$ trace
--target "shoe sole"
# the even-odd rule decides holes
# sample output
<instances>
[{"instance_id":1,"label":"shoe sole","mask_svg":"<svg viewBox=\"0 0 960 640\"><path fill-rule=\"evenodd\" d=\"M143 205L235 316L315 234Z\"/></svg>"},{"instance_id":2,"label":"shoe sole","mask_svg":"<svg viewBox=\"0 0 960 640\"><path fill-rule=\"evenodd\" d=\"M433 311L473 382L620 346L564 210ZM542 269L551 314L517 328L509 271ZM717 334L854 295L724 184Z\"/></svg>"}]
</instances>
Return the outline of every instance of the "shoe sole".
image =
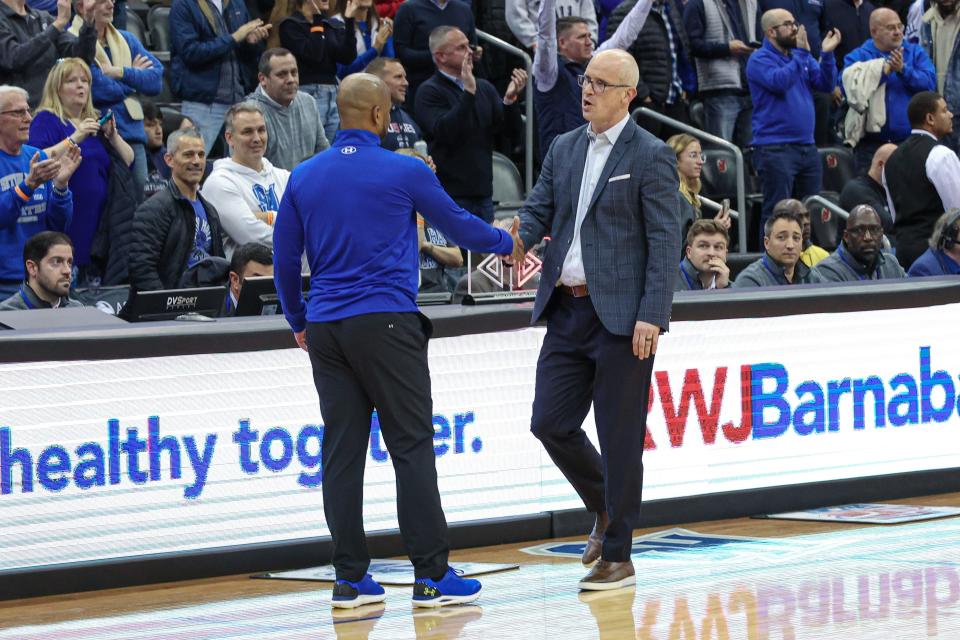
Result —
<instances>
[{"instance_id":1,"label":"shoe sole","mask_svg":"<svg viewBox=\"0 0 960 640\"><path fill-rule=\"evenodd\" d=\"M636 584L636 575L630 575L618 581L612 582L603 582L581 581L578 586L581 590L592 591L603 591L617 589Z\"/></svg>"},{"instance_id":2,"label":"shoe sole","mask_svg":"<svg viewBox=\"0 0 960 640\"><path fill-rule=\"evenodd\" d=\"M480 595L480 590L477 593L465 596L442 596L427 600L412 599L412 603L414 607L431 608L438 608L443 606L461 604L467 604L476 601Z\"/></svg>"},{"instance_id":3,"label":"shoe sole","mask_svg":"<svg viewBox=\"0 0 960 640\"><path fill-rule=\"evenodd\" d=\"M361 595L348 600L331 600L331 605L336 608L351 609L370 604L384 602L386 598L386 594L381 594L379 595Z\"/></svg>"}]
</instances>

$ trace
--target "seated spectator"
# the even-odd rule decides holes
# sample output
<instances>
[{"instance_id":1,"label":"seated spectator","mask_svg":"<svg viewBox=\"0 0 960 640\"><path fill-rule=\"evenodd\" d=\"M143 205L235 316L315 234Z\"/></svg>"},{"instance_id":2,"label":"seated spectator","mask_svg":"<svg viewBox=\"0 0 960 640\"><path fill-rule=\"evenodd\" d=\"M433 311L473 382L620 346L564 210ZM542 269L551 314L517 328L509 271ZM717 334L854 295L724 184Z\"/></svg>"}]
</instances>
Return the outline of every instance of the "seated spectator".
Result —
<instances>
[{"instance_id":1,"label":"seated spectator","mask_svg":"<svg viewBox=\"0 0 960 640\"><path fill-rule=\"evenodd\" d=\"M169 21L171 44L170 79L173 93L182 100L181 110L194 124L201 133L206 145L204 151L208 155L220 135L224 116L229 107L242 99L251 89L258 56L263 49L262 43L268 36L272 25L265 24L259 19L251 20L243 1L209 3L205 0L173 0Z\"/></svg>"},{"instance_id":2,"label":"seated spectator","mask_svg":"<svg viewBox=\"0 0 960 640\"><path fill-rule=\"evenodd\" d=\"M95 57L95 64L91 66L92 76L93 105L102 111L111 110L114 114L119 134L133 150L135 159L132 169L138 191L143 191L147 176L147 167L145 146L146 134L143 123L143 110L137 95L158 96L163 88L163 66L157 58L150 54L132 33L120 30L113 25L114 3L109 0L77 0L78 11L91 13L94 17L98 40ZM78 35L84 23L76 16L69 32Z\"/></svg>"},{"instance_id":3,"label":"seated spectator","mask_svg":"<svg viewBox=\"0 0 960 640\"><path fill-rule=\"evenodd\" d=\"M541 0L505 0L505 19L510 30L523 47L529 50L537 48L538 24L541 6ZM602 42L599 32L595 6L593 0L558 0L554 5L552 16L555 20L567 17L575 16L583 19L592 42Z\"/></svg>"},{"instance_id":4,"label":"seated spectator","mask_svg":"<svg viewBox=\"0 0 960 640\"><path fill-rule=\"evenodd\" d=\"M801 201L794 199L783 199L774 206L774 212L785 211L794 215L800 220L802 229L802 251L800 255L800 261L808 267L812 267L829 255L827 251L812 243L812 227L809 212Z\"/></svg>"},{"instance_id":5,"label":"seated spectator","mask_svg":"<svg viewBox=\"0 0 960 640\"><path fill-rule=\"evenodd\" d=\"M765 253L760 259L747 266L736 279L733 288L805 284L818 281L808 266L799 260L802 246L802 222L799 216L788 208L777 208L773 212L764 225L764 243Z\"/></svg>"},{"instance_id":6,"label":"seated spectator","mask_svg":"<svg viewBox=\"0 0 960 640\"><path fill-rule=\"evenodd\" d=\"M73 216L66 232L71 238L74 249L74 265L78 270L76 286L81 287L101 283L104 272L102 260L94 264L92 248L104 215L108 220L131 219L140 195L135 190L129 168L134 159L134 152L120 135L112 115L101 128L98 122L100 114L94 109L91 98L92 74L87 64L78 58L68 58L58 62L48 76L38 111L30 126L30 145L40 148L64 148L76 145L81 150L82 161L70 179L70 189L73 195ZM121 165L115 169L124 171L131 195L123 199L115 192L111 199L110 184L114 161Z\"/></svg>"},{"instance_id":7,"label":"seated spectator","mask_svg":"<svg viewBox=\"0 0 960 640\"><path fill-rule=\"evenodd\" d=\"M145 102L143 106L146 141L147 177L143 190L144 199L148 198L164 188L170 176L170 169L164 160L166 152L163 142L163 115L157 106L151 102Z\"/></svg>"},{"instance_id":8,"label":"seated spectator","mask_svg":"<svg viewBox=\"0 0 960 640\"><path fill-rule=\"evenodd\" d=\"M463 274L462 269L464 262L463 255L460 249L448 240L442 232L418 214L417 222L420 274L419 293L434 293L453 292L459 279ZM404 148L397 151L398 153L419 159L436 171L427 157L411 149Z\"/></svg>"},{"instance_id":9,"label":"seated spectator","mask_svg":"<svg viewBox=\"0 0 960 640\"><path fill-rule=\"evenodd\" d=\"M827 282L858 281L903 278L906 274L893 255L883 251L883 229L879 215L870 205L858 205L850 213L841 243L833 254L818 263L814 270L820 281Z\"/></svg>"},{"instance_id":10,"label":"seated spectator","mask_svg":"<svg viewBox=\"0 0 960 640\"><path fill-rule=\"evenodd\" d=\"M27 6L24 0L4 0L0 5L0 84L18 86L26 89L31 109L38 104L47 75L58 59L68 57L79 57L89 64L93 63L97 37L92 15L88 13L83 16L84 25L78 38L67 32L71 18L71 0L56 0L56 17Z\"/></svg>"},{"instance_id":11,"label":"seated spectator","mask_svg":"<svg viewBox=\"0 0 960 640\"><path fill-rule=\"evenodd\" d=\"M293 0L292 4L294 11L279 24L280 46L292 54L295 59L295 68L303 80L298 89L314 98L326 139L332 140L339 126L339 115L336 104L337 86L337 65L353 62L357 55L354 19L357 9L356 0L347 2L342 20L327 19L322 12L328 9L330 0Z\"/></svg>"},{"instance_id":12,"label":"seated spectator","mask_svg":"<svg viewBox=\"0 0 960 640\"><path fill-rule=\"evenodd\" d=\"M908 272L908 276L913 277L960 274L960 217L960 209L955 208L946 212L938 218L929 241L929 247L911 266Z\"/></svg>"},{"instance_id":13,"label":"seated spectator","mask_svg":"<svg viewBox=\"0 0 960 640\"><path fill-rule=\"evenodd\" d=\"M353 73L364 71L369 64L378 57L383 56L394 59L396 55L392 37L393 29L393 21L388 17L382 19L378 16L374 0L356 0L357 12L355 19L356 58L348 64L337 64L337 76L341 79ZM343 21L342 17L351 0L336 0L334 19Z\"/></svg>"},{"instance_id":14,"label":"seated spectator","mask_svg":"<svg viewBox=\"0 0 960 640\"><path fill-rule=\"evenodd\" d=\"M586 18L573 16L555 19L557 0L541 0L536 48L533 65L534 97L541 160L555 137L585 124L582 112L580 84L587 65L593 56L593 46ZM597 52L609 49L628 49L636 39L650 10L652 0L643 0L636 3L611 38L599 46ZM597 94L602 93L605 86L596 90Z\"/></svg>"},{"instance_id":15,"label":"seated spectator","mask_svg":"<svg viewBox=\"0 0 960 640\"><path fill-rule=\"evenodd\" d=\"M229 259L238 246L256 242L270 248L273 242L273 224L290 175L290 171L276 168L264 157L268 136L262 111L256 103L244 102L231 107L225 118L226 139L231 152L230 157L215 161L213 170L200 192L217 210L224 233L224 250Z\"/></svg>"},{"instance_id":16,"label":"seated spectator","mask_svg":"<svg viewBox=\"0 0 960 640\"><path fill-rule=\"evenodd\" d=\"M364 71L377 76L390 88L392 104L387 132L383 139L382 147L395 151L402 148L412 148L415 142L423 137L419 127L413 117L403 108L409 83L406 78L405 70L399 60L382 56L374 59Z\"/></svg>"},{"instance_id":17,"label":"seated spectator","mask_svg":"<svg viewBox=\"0 0 960 640\"><path fill-rule=\"evenodd\" d=\"M718 289L730 287L730 270L726 263L726 259L729 242L728 230L716 220L697 220L692 225L686 235L685 256L680 265L680 272L675 282L675 291Z\"/></svg>"},{"instance_id":18,"label":"seated spectator","mask_svg":"<svg viewBox=\"0 0 960 640\"><path fill-rule=\"evenodd\" d=\"M683 204L687 205L681 215L681 232L685 236L690 225L696 220L702 218L702 209L699 195L701 188L701 182L700 178L705 159L700 142L690 134L678 134L669 138L666 143L675 151L679 176L680 192L683 196ZM731 224L729 210L725 209L720 211L715 220L729 231Z\"/></svg>"},{"instance_id":19,"label":"seated spectator","mask_svg":"<svg viewBox=\"0 0 960 640\"><path fill-rule=\"evenodd\" d=\"M224 264L222 271L207 278L207 284L223 283L227 276L222 240L222 230L216 209L199 194L199 185L204 173L206 154L202 134L196 129L177 130L169 136L165 160L171 168L172 177L166 188L140 205L135 214L129 270L132 288L144 291L182 288L197 281L188 273L204 263L217 265L210 258L220 258Z\"/></svg>"},{"instance_id":20,"label":"seated spectator","mask_svg":"<svg viewBox=\"0 0 960 640\"><path fill-rule=\"evenodd\" d=\"M934 92L921 92L912 98L908 107L908 116L913 128L910 136L891 154L883 171L883 180L894 225L895 244L898 261L907 269L926 249L936 221L945 210L960 207L960 160L955 152L937 142L953 130L953 115L949 110L943 97Z\"/></svg>"},{"instance_id":21,"label":"seated spectator","mask_svg":"<svg viewBox=\"0 0 960 640\"><path fill-rule=\"evenodd\" d=\"M753 124L754 163L759 176L763 195L761 222L763 231L775 204L786 198L795 197L803 198L820 193L822 182L822 169L820 157L814 142L815 121L813 91L831 92L836 84L837 69L833 53L840 40L839 32L831 30L821 44L822 56L819 62L813 57L805 30L787 10L775 9L762 14L762 28L766 37L762 48L751 56L747 64L747 76L754 105ZM765 230L764 243L768 242Z\"/></svg>"},{"instance_id":22,"label":"seated spectator","mask_svg":"<svg viewBox=\"0 0 960 640\"><path fill-rule=\"evenodd\" d=\"M450 26L458 29L467 36L471 48L475 47L475 53L478 60L482 55L482 48L477 46L477 37L473 13L469 3L458 0L406 0L398 7L394 21L394 43L397 55L406 70L410 84L407 94L406 108L415 112L415 100L418 87L435 73L433 52L429 45L430 36L438 26Z\"/></svg>"},{"instance_id":23,"label":"seated spectator","mask_svg":"<svg viewBox=\"0 0 960 640\"><path fill-rule=\"evenodd\" d=\"M840 196L840 205L845 211L850 211L855 207L862 204L870 205L880 216L885 232L889 232L894 228L882 182L883 169L890 156L897 147L892 144L886 144L878 148L872 159L870 167L865 175L858 176L845 184Z\"/></svg>"},{"instance_id":24,"label":"seated spectator","mask_svg":"<svg viewBox=\"0 0 960 640\"><path fill-rule=\"evenodd\" d=\"M874 10L870 17L871 38L846 56L842 84L851 108L847 113L845 125L845 142L853 146L858 174L866 173L877 149L885 143L899 143L910 135L911 127L907 117L907 106L912 96L922 91L930 91L936 89L936 72L930 59L921 47L903 40L903 26L897 13L887 8ZM883 105L874 104L882 98Z\"/></svg>"},{"instance_id":25,"label":"seated spectator","mask_svg":"<svg viewBox=\"0 0 960 640\"><path fill-rule=\"evenodd\" d=\"M64 232L44 231L33 236L24 244L23 257L24 270L26 277L18 291L0 303L0 311L78 307L84 305L69 297L72 279L73 263L73 251L70 239Z\"/></svg>"},{"instance_id":26,"label":"seated spectator","mask_svg":"<svg viewBox=\"0 0 960 640\"><path fill-rule=\"evenodd\" d=\"M81 161L80 149L72 146L54 158L48 158L46 152L24 144L28 138L31 120L26 91L19 87L0 85L0 298L4 298L16 292L23 279L22 253L26 239L43 230L64 231L70 223L73 213L73 201L68 182Z\"/></svg>"},{"instance_id":27,"label":"seated spectator","mask_svg":"<svg viewBox=\"0 0 960 640\"><path fill-rule=\"evenodd\" d=\"M475 78L473 71L474 58L466 35L457 28L441 26L430 35L430 46L437 68L437 73L423 84L416 100L415 116L430 145L430 153L437 165L437 175L445 190L458 205L489 223L494 220L492 165L493 138L503 121L503 108L514 104L526 83L526 72L516 68L502 100L491 82Z\"/></svg>"},{"instance_id":28,"label":"seated spectator","mask_svg":"<svg viewBox=\"0 0 960 640\"><path fill-rule=\"evenodd\" d=\"M249 242L238 247L232 254L228 276L228 291L222 316L233 316L236 312L244 281L248 278L254 277L273 276L273 261L272 250L269 246L256 242Z\"/></svg>"},{"instance_id":29,"label":"seated spectator","mask_svg":"<svg viewBox=\"0 0 960 640\"><path fill-rule=\"evenodd\" d=\"M274 166L291 171L304 160L329 147L315 99L306 93L299 91L299 79L297 62L293 55L284 48L269 49L260 57L259 76L260 86L245 99L259 105L264 115L268 136L265 156Z\"/></svg>"}]
</instances>

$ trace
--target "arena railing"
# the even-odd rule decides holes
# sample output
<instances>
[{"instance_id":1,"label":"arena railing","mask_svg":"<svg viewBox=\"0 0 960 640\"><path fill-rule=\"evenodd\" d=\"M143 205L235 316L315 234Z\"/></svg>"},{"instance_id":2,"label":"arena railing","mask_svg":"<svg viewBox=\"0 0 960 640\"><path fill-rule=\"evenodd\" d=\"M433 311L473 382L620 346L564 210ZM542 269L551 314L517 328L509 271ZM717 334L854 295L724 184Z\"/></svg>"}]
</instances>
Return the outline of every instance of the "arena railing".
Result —
<instances>
[{"instance_id":1,"label":"arena railing","mask_svg":"<svg viewBox=\"0 0 960 640\"><path fill-rule=\"evenodd\" d=\"M533 92L532 59L525 51L497 37L478 29L477 34L479 39L489 44L495 48L522 59L528 76L528 80L525 91L525 98L524 149L524 179L525 189L528 194L533 186L533 124L534 120L533 109Z\"/></svg>"},{"instance_id":2,"label":"arena railing","mask_svg":"<svg viewBox=\"0 0 960 640\"><path fill-rule=\"evenodd\" d=\"M742 214L742 221L738 220L738 238L739 252L743 253L747 251L747 229L749 222L746 205L745 164L742 151L736 145L716 136L645 107L640 107L630 114L636 121L640 115L656 120L676 129L694 136L701 140L706 141L729 150L734 154L737 173L736 185L737 195L737 211Z\"/></svg>"}]
</instances>

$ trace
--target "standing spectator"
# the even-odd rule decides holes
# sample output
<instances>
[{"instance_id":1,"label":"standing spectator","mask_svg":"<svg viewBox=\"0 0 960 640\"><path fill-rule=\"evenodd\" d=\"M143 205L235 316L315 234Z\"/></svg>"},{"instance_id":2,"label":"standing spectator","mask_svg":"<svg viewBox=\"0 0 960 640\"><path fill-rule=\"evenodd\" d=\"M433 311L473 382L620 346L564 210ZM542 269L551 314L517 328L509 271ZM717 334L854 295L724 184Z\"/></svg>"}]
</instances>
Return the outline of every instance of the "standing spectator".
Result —
<instances>
[{"instance_id":1,"label":"standing spectator","mask_svg":"<svg viewBox=\"0 0 960 640\"><path fill-rule=\"evenodd\" d=\"M252 87L257 58L262 50L261 42L269 35L271 25L265 24L259 19L250 20L244 3L239 1L211 0L174 0L169 17L171 41L171 65L170 76L173 93L182 100L181 112L200 130L205 146L205 155L209 153L221 132L225 113L231 105L241 100Z\"/></svg>"},{"instance_id":2,"label":"standing spectator","mask_svg":"<svg viewBox=\"0 0 960 640\"><path fill-rule=\"evenodd\" d=\"M0 301L0 311L79 307L83 304L69 297L72 279L73 261L73 248L69 237L64 233L52 231L43 231L33 236L25 243L23 253L23 265L25 278L18 291L5 300Z\"/></svg>"},{"instance_id":3,"label":"standing spectator","mask_svg":"<svg viewBox=\"0 0 960 640\"><path fill-rule=\"evenodd\" d=\"M840 195L840 206L848 212L858 205L870 205L878 214L885 232L890 233L893 228L893 223L882 182L883 170L889 157L897 149L896 145L887 144L880 147L875 153L868 171L866 175L859 176L846 183Z\"/></svg>"},{"instance_id":4,"label":"standing spectator","mask_svg":"<svg viewBox=\"0 0 960 640\"><path fill-rule=\"evenodd\" d=\"M627 50L637 61L641 76L635 105L642 105L681 122L689 123L687 96L696 90L696 75L690 60L691 50L684 26L680 0L655 0L648 16L636 40ZM655 136L668 137L675 130L651 118L644 118L638 123ZM618 27L631 9L637 4L638 0L627 0L617 7L608 24L610 28Z\"/></svg>"},{"instance_id":5,"label":"standing spectator","mask_svg":"<svg viewBox=\"0 0 960 640\"><path fill-rule=\"evenodd\" d=\"M933 62L937 73L937 91L948 100L948 108L955 114L954 131L946 136L942 142L951 148L956 153L960 153L960 56L957 51L957 40L960 33L960 14L957 10L957 0L935 0L932 7L924 14L920 33L922 46Z\"/></svg>"},{"instance_id":6,"label":"standing spectator","mask_svg":"<svg viewBox=\"0 0 960 640\"><path fill-rule=\"evenodd\" d=\"M554 18L556 0L542 0L539 17L537 43L533 66L534 84L534 102L538 127L540 156L545 157L554 138L585 124L581 106L581 83L587 65L593 56L593 45L586 20L580 17ZM652 5L652 0L640 0L631 10L612 36L599 47L598 51L629 48L640 33Z\"/></svg>"},{"instance_id":7,"label":"standing spectator","mask_svg":"<svg viewBox=\"0 0 960 640\"><path fill-rule=\"evenodd\" d=\"M89 64L93 63L97 36L91 14L84 15L84 25L78 38L67 32L71 18L71 0L56 0L56 18L27 6L24 0L3 0L0 4L0 84L19 86L26 90L31 108L35 107L39 101L46 76L57 60L66 57L79 57Z\"/></svg>"},{"instance_id":8,"label":"standing spectator","mask_svg":"<svg viewBox=\"0 0 960 640\"><path fill-rule=\"evenodd\" d=\"M295 66L303 78L300 90L314 97L326 139L332 140L339 126L339 116L336 105L337 83L336 73L338 64L348 64L357 58L354 19L357 8L357 0L346 0L342 21L326 18L322 12L329 6L329 0L293 0L294 12L280 23L280 45L291 53L295 59Z\"/></svg>"},{"instance_id":9,"label":"standing spectator","mask_svg":"<svg viewBox=\"0 0 960 640\"><path fill-rule=\"evenodd\" d=\"M754 104L753 127L754 163L759 175L763 194L761 229L770 216L774 205L781 200L793 196L801 198L819 193L822 181L821 161L814 141L814 115L813 90L831 91L836 83L837 71L833 51L840 42L839 32L830 30L822 44L822 57L819 63L812 56L805 29L797 23L788 11L774 10L762 15L762 25L766 38L761 49L750 58L747 67L747 75Z\"/></svg>"},{"instance_id":10,"label":"standing spectator","mask_svg":"<svg viewBox=\"0 0 960 640\"><path fill-rule=\"evenodd\" d=\"M858 205L850 213L841 243L834 253L818 263L815 269L818 279L823 282L844 282L904 278L906 273L893 255L882 250L884 234L879 215L870 205Z\"/></svg>"},{"instance_id":11,"label":"standing spectator","mask_svg":"<svg viewBox=\"0 0 960 640\"><path fill-rule=\"evenodd\" d=\"M799 259L802 246L802 221L795 213L784 207L774 211L764 224L764 256L747 266L738 276L733 285L736 288L806 284L818 281L808 266Z\"/></svg>"},{"instance_id":12,"label":"standing spectator","mask_svg":"<svg viewBox=\"0 0 960 640\"><path fill-rule=\"evenodd\" d=\"M675 291L691 291L730 288L729 269L726 263L726 259L730 236L725 228L715 220L697 220L690 228L685 237L685 255L680 265L679 274L675 282Z\"/></svg>"},{"instance_id":13,"label":"standing spectator","mask_svg":"<svg viewBox=\"0 0 960 640\"><path fill-rule=\"evenodd\" d=\"M960 160L955 153L938 141L953 131L953 116L942 96L934 92L921 92L912 98L908 107L908 114L912 129L911 134L891 155L884 168L883 181L894 223L896 254L901 265L907 269L924 252L936 221L943 212L951 208L960 207Z\"/></svg>"},{"instance_id":14,"label":"standing spectator","mask_svg":"<svg viewBox=\"0 0 960 640\"><path fill-rule=\"evenodd\" d=\"M0 87L0 296L6 297L14 293L23 279L22 251L28 238L44 230L63 231L70 223L73 212L72 194L69 189L69 179L80 163L80 149L72 146L56 158L48 158L44 151L24 144L28 139L31 120L27 92L19 87L4 85Z\"/></svg>"},{"instance_id":15,"label":"standing spectator","mask_svg":"<svg viewBox=\"0 0 960 640\"><path fill-rule=\"evenodd\" d=\"M493 134L503 123L503 107L513 105L526 83L526 73L519 69L514 70L513 78L502 99L492 84L485 80L475 78L473 72L474 58L466 34L454 27L441 26L430 35L430 46L437 68L435 75L424 83L416 99L415 116L430 145L431 154L437 164L439 181L457 204L489 223L494 221L492 194L492 166Z\"/></svg>"},{"instance_id":16,"label":"standing spectator","mask_svg":"<svg viewBox=\"0 0 960 640\"><path fill-rule=\"evenodd\" d=\"M507 23L512 33L522 45L528 49L535 49L537 45L538 27L538 19L541 9L541 0L506 0L505 14ZM578 17L584 20L593 42L600 42L595 6L593 0L556 0L554 4L554 14L556 19Z\"/></svg>"},{"instance_id":17,"label":"standing spectator","mask_svg":"<svg viewBox=\"0 0 960 640\"><path fill-rule=\"evenodd\" d=\"M164 160L166 152L163 141L163 115L159 108L152 102L145 102L143 106L144 118L144 126L146 137L147 178L142 195L144 199L148 198L164 188L166 182L170 177L170 169Z\"/></svg>"},{"instance_id":18,"label":"standing spectator","mask_svg":"<svg viewBox=\"0 0 960 640\"><path fill-rule=\"evenodd\" d=\"M615 30L615 26L611 27L610 23L612 15L622 2L622 0L598 0L595 4L595 11L598 23L598 36L597 40L598 44L602 44L607 38L609 34Z\"/></svg>"},{"instance_id":19,"label":"standing spectator","mask_svg":"<svg viewBox=\"0 0 960 640\"><path fill-rule=\"evenodd\" d=\"M442 26L450 26L458 29L467 36L471 47L476 47L477 58L482 57L482 48L477 46L477 37L473 15L469 3L462 0L405 0L397 10L394 25L394 43L397 54L407 72L410 86L407 92L406 108L414 111L416 92L420 85L434 74L434 59L429 44L430 37L435 28Z\"/></svg>"},{"instance_id":20,"label":"standing spectator","mask_svg":"<svg viewBox=\"0 0 960 640\"><path fill-rule=\"evenodd\" d=\"M938 218L929 241L929 245L925 252L913 262L908 271L910 277L945 275L955 275L960 274L960 228L957 223L960 219L960 209L950 209Z\"/></svg>"},{"instance_id":21,"label":"standing spectator","mask_svg":"<svg viewBox=\"0 0 960 640\"><path fill-rule=\"evenodd\" d=\"M835 29L841 33L841 41L834 53L840 72L844 68L846 56L852 51L860 46L870 38L870 16L875 9L870 0L825 0L823 8L824 20L827 30ZM839 99L841 96L839 86L835 91L835 99Z\"/></svg>"},{"instance_id":22,"label":"standing spectator","mask_svg":"<svg viewBox=\"0 0 960 640\"><path fill-rule=\"evenodd\" d=\"M847 132L847 142L855 144L855 156L858 173L866 173L877 149L882 145L890 142L898 144L908 136L911 128L907 118L906 109L911 97L919 92L933 90L936 85L936 73L932 63L921 47L903 40L903 26L898 15L889 9L883 8L874 11L870 18L871 39L846 56L842 81L845 90L850 92L851 82L859 86L857 99L850 96L850 102L858 104L858 110L876 111L872 101L883 97L883 121L870 123L881 118L869 116L864 136L858 140ZM850 110L847 121L858 116ZM876 124L881 124L879 131L872 131ZM870 73L872 78L855 77ZM882 84L883 91L875 93ZM875 67L881 65L879 74Z\"/></svg>"},{"instance_id":23,"label":"standing spectator","mask_svg":"<svg viewBox=\"0 0 960 640\"><path fill-rule=\"evenodd\" d=\"M380 56L373 60L364 71L379 77L391 91L391 104L390 119L386 134L383 140L383 147L394 151L401 148L412 148L417 140L422 139L421 131L414 118L402 108L404 103L409 84L407 80L405 71L399 60Z\"/></svg>"},{"instance_id":24,"label":"standing spectator","mask_svg":"<svg viewBox=\"0 0 960 640\"><path fill-rule=\"evenodd\" d=\"M165 189L140 205L135 214L129 270L132 286L135 290L148 291L180 288L184 286L188 271L213 257L222 259L224 266L220 284L226 279L228 266L224 256L222 241L222 231L217 210L199 194L199 185L204 173L205 163L205 144L199 131L193 128L177 130L169 136L167 153L165 160L171 168L172 177Z\"/></svg>"},{"instance_id":25,"label":"standing spectator","mask_svg":"<svg viewBox=\"0 0 960 640\"><path fill-rule=\"evenodd\" d=\"M97 123L100 115L93 107L91 96L92 75L89 66L79 58L67 58L57 63L48 75L37 114L30 126L30 145L40 148L79 146L83 159L68 183L73 196L73 214L71 222L66 231L74 245L74 266L78 269L77 286L99 283L103 273L92 265L92 247L103 215L114 216L107 209L116 205L128 206L127 219L131 216L137 202L125 203L111 201L108 189L111 170L111 152L105 145L110 145L119 157L119 161L127 168L133 163L134 152L122 138L112 117L102 127Z\"/></svg>"},{"instance_id":26,"label":"standing spectator","mask_svg":"<svg viewBox=\"0 0 960 640\"><path fill-rule=\"evenodd\" d=\"M225 118L225 136L231 152L230 157L217 160L201 191L203 197L217 209L224 232L224 252L229 260L238 246L248 243L259 243L272 248L274 221L289 178L290 171L274 167L264 156L268 140L268 134L262 111L256 103L244 102L230 107Z\"/></svg>"},{"instance_id":27,"label":"standing spectator","mask_svg":"<svg viewBox=\"0 0 960 640\"><path fill-rule=\"evenodd\" d=\"M139 191L143 191L147 179L146 136L142 106L135 94L150 96L160 95L163 85L163 67L159 60L147 51L132 33L118 30L112 23L114 6L112 0L77 0L77 5L81 12L93 14L98 40L95 56L95 64L91 66L93 78L93 104L97 109L113 111L120 135L134 151L133 173ZM84 24L80 17L75 17L70 32L78 36Z\"/></svg>"},{"instance_id":28,"label":"standing spectator","mask_svg":"<svg viewBox=\"0 0 960 640\"><path fill-rule=\"evenodd\" d=\"M733 0L689 0L684 9L684 22L696 68L698 91L704 102L705 127L708 132L743 147L750 145L753 110L746 74L747 61L759 44L755 32L757 5L754 0L739 3Z\"/></svg>"},{"instance_id":29,"label":"standing spectator","mask_svg":"<svg viewBox=\"0 0 960 640\"><path fill-rule=\"evenodd\" d=\"M247 99L258 104L263 111L268 134L266 156L274 166L291 171L304 160L329 147L314 98L299 90L299 79L296 59L289 51L279 48L267 50L260 59L259 86Z\"/></svg>"},{"instance_id":30,"label":"standing spectator","mask_svg":"<svg viewBox=\"0 0 960 640\"><path fill-rule=\"evenodd\" d=\"M395 58L396 54L392 36L393 32L393 21L389 18L379 18L373 0L357 0L357 15L355 19L356 57L350 64L337 64L337 76L341 79L353 73L362 72L377 56L384 56L390 58ZM334 17L341 20L349 0L337 0Z\"/></svg>"},{"instance_id":31,"label":"standing spectator","mask_svg":"<svg viewBox=\"0 0 960 640\"><path fill-rule=\"evenodd\" d=\"M375 0L375 6L379 17L393 20L399 7L403 2L403 0Z\"/></svg>"}]
</instances>

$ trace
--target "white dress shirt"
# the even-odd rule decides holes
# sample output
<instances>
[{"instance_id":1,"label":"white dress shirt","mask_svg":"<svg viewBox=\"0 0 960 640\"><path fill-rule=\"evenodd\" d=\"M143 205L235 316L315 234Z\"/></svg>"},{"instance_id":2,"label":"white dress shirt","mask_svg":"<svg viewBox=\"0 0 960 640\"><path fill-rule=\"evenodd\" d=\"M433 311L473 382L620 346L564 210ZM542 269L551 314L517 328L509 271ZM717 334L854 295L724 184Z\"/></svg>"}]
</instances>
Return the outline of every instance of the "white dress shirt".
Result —
<instances>
[{"instance_id":1,"label":"white dress shirt","mask_svg":"<svg viewBox=\"0 0 960 640\"><path fill-rule=\"evenodd\" d=\"M591 124L587 131L589 142L579 194L576 216L574 234L562 267L559 283L569 286L576 286L586 284L586 280L582 258L581 239L581 227L604 167L617 140L629 120L629 114L602 134L593 133Z\"/></svg>"},{"instance_id":2,"label":"white dress shirt","mask_svg":"<svg viewBox=\"0 0 960 640\"><path fill-rule=\"evenodd\" d=\"M930 151L925 164L925 172L928 178L935 188L946 210L953 208L960 208L960 158L947 146L939 144ZM881 178L887 195L888 205L892 218L896 220L896 213L886 180L885 167ZM936 140L936 136L926 130L912 129L911 134L926 135Z\"/></svg>"}]
</instances>

